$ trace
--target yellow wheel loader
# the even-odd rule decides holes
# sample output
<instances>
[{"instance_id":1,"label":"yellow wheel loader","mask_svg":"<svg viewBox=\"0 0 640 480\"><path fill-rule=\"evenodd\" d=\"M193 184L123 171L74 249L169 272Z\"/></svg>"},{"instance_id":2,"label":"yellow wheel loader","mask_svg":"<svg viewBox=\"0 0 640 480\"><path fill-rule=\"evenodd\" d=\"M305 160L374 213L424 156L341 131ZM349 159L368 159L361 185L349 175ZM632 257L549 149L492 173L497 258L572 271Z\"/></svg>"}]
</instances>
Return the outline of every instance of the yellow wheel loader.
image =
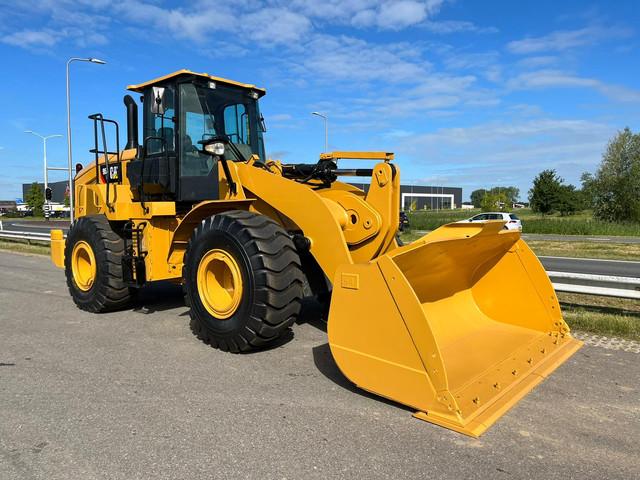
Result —
<instances>
[{"instance_id":1,"label":"yellow wheel loader","mask_svg":"<svg viewBox=\"0 0 640 480\"><path fill-rule=\"evenodd\" d=\"M95 313L124 308L138 289L149 282L169 280L183 285L194 332L209 345L229 352L244 352L271 343L293 324L300 312L302 297L312 292L328 305L327 329L331 352L342 373L359 387L415 409L415 417L477 437L580 347L563 320L555 292L540 262L515 231L505 230L503 222L446 225L403 247L396 238L399 223L400 175L391 152L324 152L315 164L287 164L265 158L263 135L265 129L258 103L265 90L214 76L183 70L127 89L141 95L143 136L139 144L137 102L128 94L124 99L127 111L127 145L120 150L118 124L98 114L92 115L95 137L94 162L77 168L73 192L75 220L65 240L61 231L51 231L53 263L65 270L70 294L79 308ZM371 185L366 192L337 179L350 176L369 176ZM338 168L339 159L374 160L373 168Z\"/></svg>"}]
</instances>

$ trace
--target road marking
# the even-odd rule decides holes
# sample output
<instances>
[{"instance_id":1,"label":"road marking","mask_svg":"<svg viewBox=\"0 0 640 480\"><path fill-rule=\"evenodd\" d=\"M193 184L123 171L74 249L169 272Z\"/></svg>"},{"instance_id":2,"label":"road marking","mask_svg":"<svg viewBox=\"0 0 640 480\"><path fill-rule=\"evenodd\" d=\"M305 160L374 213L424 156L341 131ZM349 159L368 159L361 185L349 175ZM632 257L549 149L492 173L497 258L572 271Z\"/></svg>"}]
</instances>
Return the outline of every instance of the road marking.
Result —
<instances>
[{"instance_id":1,"label":"road marking","mask_svg":"<svg viewBox=\"0 0 640 480\"><path fill-rule=\"evenodd\" d=\"M623 263L632 264L636 264L640 265L640 261L617 260L605 259L586 258L572 257L547 256L546 256L540 256L537 258L544 259L555 259L575 261L583 261L608 262Z\"/></svg>"}]
</instances>

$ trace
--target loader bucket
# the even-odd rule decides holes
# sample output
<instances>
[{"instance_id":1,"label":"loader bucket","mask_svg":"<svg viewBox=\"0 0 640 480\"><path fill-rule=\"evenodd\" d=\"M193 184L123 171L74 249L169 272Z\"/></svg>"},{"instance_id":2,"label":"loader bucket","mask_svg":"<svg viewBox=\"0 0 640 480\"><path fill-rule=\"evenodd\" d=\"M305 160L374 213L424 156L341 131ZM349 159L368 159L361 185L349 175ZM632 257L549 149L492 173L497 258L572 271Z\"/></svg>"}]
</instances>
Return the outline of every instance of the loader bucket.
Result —
<instances>
[{"instance_id":1,"label":"loader bucket","mask_svg":"<svg viewBox=\"0 0 640 480\"><path fill-rule=\"evenodd\" d=\"M409 245L397 248L367 264L343 265L336 273L328 323L329 344L335 360L343 374L361 388L416 409L416 417L474 437L481 434L520 399L580 348L581 342L572 338L562 316L554 290L540 262L516 232L503 229L503 221L482 224L450 224L442 227Z\"/></svg>"}]
</instances>

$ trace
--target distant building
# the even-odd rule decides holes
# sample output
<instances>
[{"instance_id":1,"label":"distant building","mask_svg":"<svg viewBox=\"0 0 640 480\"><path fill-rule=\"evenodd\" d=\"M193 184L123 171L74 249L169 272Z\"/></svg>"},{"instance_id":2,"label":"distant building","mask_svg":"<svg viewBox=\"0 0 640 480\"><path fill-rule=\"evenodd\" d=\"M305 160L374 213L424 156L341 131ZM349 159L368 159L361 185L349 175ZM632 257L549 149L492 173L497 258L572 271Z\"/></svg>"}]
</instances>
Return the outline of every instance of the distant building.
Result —
<instances>
[{"instance_id":1,"label":"distant building","mask_svg":"<svg viewBox=\"0 0 640 480\"><path fill-rule=\"evenodd\" d=\"M0 200L0 213L3 213L12 211L16 211L17 207L17 202L15 201L4 201Z\"/></svg>"},{"instance_id":2,"label":"distant building","mask_svg":"<svg viewBox=\"0 0 640 480\"><path fill-rule=\"evenodd\" d=\"M475 208L472 202L463 202L461 206L462 209L471 209Z\"/></svg>"},{"instance_id":3,"label":"distant building","mask_svg":"<svg viewBox=\"0 0 640 480\"><path fill-rule=\"evenodd\" d=\"M400 185L400 201L401 209L406 210L432 210L460 208L462 205L462 188L458 187L426 186L420 185ZM365 191L368 191L369 183L354 183L351 184Z\"/></svg>"}]
</instances>

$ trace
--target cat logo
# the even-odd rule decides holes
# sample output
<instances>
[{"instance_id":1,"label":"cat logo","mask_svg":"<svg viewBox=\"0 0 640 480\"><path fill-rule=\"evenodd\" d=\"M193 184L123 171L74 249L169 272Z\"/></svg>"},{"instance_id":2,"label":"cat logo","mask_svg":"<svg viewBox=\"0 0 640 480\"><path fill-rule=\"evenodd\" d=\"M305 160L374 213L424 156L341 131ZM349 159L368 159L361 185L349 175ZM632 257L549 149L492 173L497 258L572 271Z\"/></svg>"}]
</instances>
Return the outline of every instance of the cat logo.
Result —
<instances>
[{"instance_id":1,"label":"cat logo","mask_svg":"<svg viewBox=\"0 0 640 480\"><path fill-rule=\"evenodd\" d=\"M100 169L100 181L103 183L107 183L107 179L109 183L120 183L121 179L121 163L115 163L108 166L102 165Z\"/></svg>"}]
</instances>

